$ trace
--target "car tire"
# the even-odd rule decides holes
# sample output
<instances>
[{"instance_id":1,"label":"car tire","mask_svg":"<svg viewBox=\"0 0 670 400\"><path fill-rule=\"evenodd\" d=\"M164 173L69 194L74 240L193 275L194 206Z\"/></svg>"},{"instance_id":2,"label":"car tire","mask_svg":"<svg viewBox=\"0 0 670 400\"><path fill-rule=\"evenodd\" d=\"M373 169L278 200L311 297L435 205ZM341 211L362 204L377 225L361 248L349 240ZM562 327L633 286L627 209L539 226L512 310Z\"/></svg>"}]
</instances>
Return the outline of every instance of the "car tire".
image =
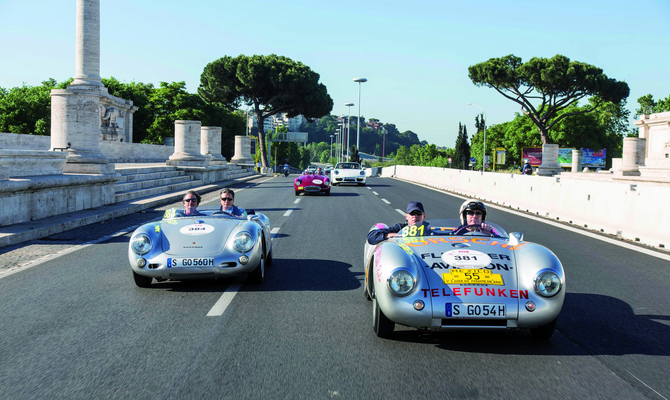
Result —
<instances>
[{"instance_id":1,"label":"car tire","mask_svg":"<svg viewBox=\"0 0 670 400\"><path fill-rule=\"evenodd\" d=\"M330 190L328 190L324 192L325 194L325 196L330 196Z\"/></svg>"},{"instance_id":2,"label":"car tire","mask_svg":"<svg viewBox=\"0 0 670 400\"><path fill-rule=\"evenodd\" d=\"M390 338L393 334L395 326L395 323L388 319L383 312L379 306L376 296L372 299L373 305L373 329L376 335L381 338Z\"/></svg>"},{"instance_id":3,"label":"car tire","mask_svg":"<svg viewBox=\"0 0 670 400\"><path fill-rule=\"evenodd\" d=\"M337 183L332 183L332 186L336 186L339 184Z\"/></svg>"},{"instance_id":4,"label":"car tire","mask_svg":"<svg viewBox=\"0 0 670 400\"><path fill-rule=\"evenodd\" d=\"M530 328L531 335L534 339L545 340L549 339L552 335L554 333L557 321L557 318L547 324L536 328Z\"/></svg>"},{"instance_id":5,"label":"car tire","mask_svg":"<svg viewBox=\"0 0 670 400\"><path fill-rule=\"evenodd\" d=\"M266 257L265 266L270 266L273 262L272 248Z\"/></svg>"},{"instance_id":6,"label":"car tire","mask_svg":"<svg viewBox=\"0 0 670 400\"><path fill-rule=\"evenodd\" d=\"M257 267L248 275L248 279L250 283L255 284L263 284L265 265L265 256L266 255L262 254L261 259Z\"/></svg>"},{"instance_id":7,"label":"car tire","mask_svg":"<svg viewBox=\"0 0 670 400\"><path fill-rule=\"evenodd\" d=\"M359 186L366 186L366 183L358 183Z\"/></svg>"},{"instance_id":8,"label":"car tire","mask_svg":"<svg viewBox=\"0 0 670 400\"><path fill-rule=\"evenodd\" d=\"M300 192L299 191L295 191L295 196L299 196Z\"/></svg>"},{"instance_id":9,"label":"car tire","mask_svg":"<svg viewBox=\"0 0 670 400\"><path fill-rule=\"evenodd\" d=\"M146 277L138 274L134 271L132 271L134 281L138 287L145 288L149 288L151 285L153 278L151 277Z\"/></svg>"}]
</instances>

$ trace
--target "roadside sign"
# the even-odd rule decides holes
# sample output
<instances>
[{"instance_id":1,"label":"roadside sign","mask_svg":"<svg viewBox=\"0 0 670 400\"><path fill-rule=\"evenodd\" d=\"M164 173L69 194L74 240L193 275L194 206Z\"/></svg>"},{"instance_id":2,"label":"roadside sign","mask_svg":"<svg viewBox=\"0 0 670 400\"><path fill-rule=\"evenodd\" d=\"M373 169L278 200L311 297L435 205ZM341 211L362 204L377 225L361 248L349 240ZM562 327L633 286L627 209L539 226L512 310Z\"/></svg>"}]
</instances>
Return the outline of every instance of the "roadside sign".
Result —
<instances>
[{"instance_id":1,"label":"roadside sign","mask_svg":"<svg viewBox=\"0 0 670 400\"><path fill-rule=\"evenodd\" d=\"M470 160L471 163L475 163L476 162L476 158L475 157L471 157Z\"/></svg>"}]
</instances>

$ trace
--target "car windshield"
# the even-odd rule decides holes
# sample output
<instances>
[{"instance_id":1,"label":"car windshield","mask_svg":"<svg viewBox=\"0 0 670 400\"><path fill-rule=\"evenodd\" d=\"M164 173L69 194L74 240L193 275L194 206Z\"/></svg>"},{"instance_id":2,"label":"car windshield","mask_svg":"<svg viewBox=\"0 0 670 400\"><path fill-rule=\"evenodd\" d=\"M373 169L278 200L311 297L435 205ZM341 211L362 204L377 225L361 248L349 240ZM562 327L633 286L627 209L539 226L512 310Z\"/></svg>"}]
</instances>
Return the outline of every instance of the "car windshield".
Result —
<instances>
[{"instance_id":1,"label":"car windshield","mask_svg":"<svg viewBox=\"0 0 670 400\"><path fill-rule=\"evenodd\" d=\"M335 169L361 169L360 164L356 163L338 163Z\"/></svg>"},{"instance_id":2,"label":"car windshield","mask_svg":"<svg viewBox=\"0 0 670 400\"><path fill-rule=\"evenodd\" d=\"M169 220L187 218L200 218L204 217L225 218L246 219L246 217L237 217L222 211L217 208L198 208L196 214L192 215L187 215L184 208L171 208L166 210L163 216L163 220Z\"/></svg>"},{"instance_id":3,"label":"car windshield","mask_svg":"<svg viewBox=\"0 0 670 400\"><path fill-rule=\"evenodd\" d=\"M484 221L484 229L478 230L473 226L471 229L465 228L458 231L456 230L462 225L459 219L441 219L437 220L427 220L427 222L433 235L454 235L456 234L466 236L481 236L490 237L492 234L494 237L507 238L508 234L503 228L496 224L489 221Z\"/></svg>"}]
</instances>

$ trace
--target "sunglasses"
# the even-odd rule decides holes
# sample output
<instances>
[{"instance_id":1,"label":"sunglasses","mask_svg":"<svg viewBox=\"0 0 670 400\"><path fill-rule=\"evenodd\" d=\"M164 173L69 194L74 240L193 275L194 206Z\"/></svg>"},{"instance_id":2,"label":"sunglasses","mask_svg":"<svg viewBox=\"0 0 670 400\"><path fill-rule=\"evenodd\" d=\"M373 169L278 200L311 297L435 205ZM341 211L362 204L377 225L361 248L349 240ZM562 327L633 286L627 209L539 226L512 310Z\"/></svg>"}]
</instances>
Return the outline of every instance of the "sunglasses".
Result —
<instances>
[{"instance_id":1,"label":"sunglasses","mask_svg":"<svg viewBox=\"0 0 670 400\"><path fill-rule=\"evenodd\" d=\"M483 215L482 212L478 211L467 211L466 214L467 215L482 216Z\"/></svg>"},{"instance_id":2,"label":"sunglasses","mask_svg":"<svg viewBox=\"0 0 670 400\"><path fill-rule=\"evenodd\" d=\"M235 200L231 197L223 197L225 198L220 198L222 202L223 201L231 201Z\"/></svg>"},{"instance_id":3,"label":"sunglasses","mask_svg":"<svg viewBox=\"0 0 670 400\"><path fill-rule=\"evenodd\" d=\"M413 216L418 216L423 215L423 213L419 211L413 211L410 213L409 214Z\"/></svg>"},{"instance_id":4,"label":"sunglasses","mask_svg":"<svg viewBox=\"0 0 670 400\"><path fill-rule=\"evenodd\" d=\"M197 204L197 199L193 198L188 198L190 199L184 199L183 202L196 202Z\"/></svg>"}]
</instances>

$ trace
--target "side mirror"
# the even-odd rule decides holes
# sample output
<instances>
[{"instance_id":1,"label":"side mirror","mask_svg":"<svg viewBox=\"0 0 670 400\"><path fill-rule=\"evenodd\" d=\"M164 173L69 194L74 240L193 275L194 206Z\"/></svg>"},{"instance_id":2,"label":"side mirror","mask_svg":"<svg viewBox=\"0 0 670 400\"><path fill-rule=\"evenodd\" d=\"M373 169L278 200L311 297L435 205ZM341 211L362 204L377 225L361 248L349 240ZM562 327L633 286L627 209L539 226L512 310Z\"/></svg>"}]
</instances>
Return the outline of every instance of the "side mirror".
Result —
<instances>
[{"instance_id":1,"label":"side mirror","mask_svg":"<svg viewBox=\"0 0 670 400\"><path fill-rule=\"evenodd\" d=\"M513 246L520 244L523 240L523 233L519 232L511 232L509 235L509 244Z\"/></svg>"}]
</instances>

